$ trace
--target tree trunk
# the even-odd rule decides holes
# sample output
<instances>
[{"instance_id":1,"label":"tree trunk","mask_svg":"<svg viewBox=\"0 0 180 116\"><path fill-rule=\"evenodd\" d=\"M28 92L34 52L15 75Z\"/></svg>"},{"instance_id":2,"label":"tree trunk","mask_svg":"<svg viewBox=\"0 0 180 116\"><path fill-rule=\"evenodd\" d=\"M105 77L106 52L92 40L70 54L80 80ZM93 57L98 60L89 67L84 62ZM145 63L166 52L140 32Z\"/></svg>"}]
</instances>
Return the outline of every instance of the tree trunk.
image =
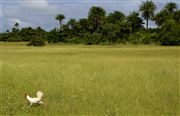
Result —
<instances>
[{"instance_id":1,"label":"tree trunk","mask_svg":"<svg viewBox=\"0 0 180 116\"><path fill-rule=\"evenodd\" d=\"M59 19L60 28L61 30L61 21Z\"/></svg>"},{"instance_id":2,"label":"tree trunk","mask_svg":"<svg viewBox=\"0 0 180 116\"><path fill-rule=\"evenodd\" d=\"M59 20L59 30L61 30L61 24L62 26L61 20Z\"/></svg>"},{"instance_id":3,"label":"tree trunk","mask_svg":"<svg viewBox=\"0 0 180 116\"><path fill-rule=\"evenodd\" d=\"M146 29L148 29L148 17L146 20Z\"/></svg>"},{"instance_id":4,"label":"tree trunk","mask_svg":"<svg viewBox=\"0 0 180 116\"><path fill-rule=\"evenodd\" d=\"M131 40L132 32L132 28L130 26L129 30L130 38Z\"/></svg>"}]
</instances>

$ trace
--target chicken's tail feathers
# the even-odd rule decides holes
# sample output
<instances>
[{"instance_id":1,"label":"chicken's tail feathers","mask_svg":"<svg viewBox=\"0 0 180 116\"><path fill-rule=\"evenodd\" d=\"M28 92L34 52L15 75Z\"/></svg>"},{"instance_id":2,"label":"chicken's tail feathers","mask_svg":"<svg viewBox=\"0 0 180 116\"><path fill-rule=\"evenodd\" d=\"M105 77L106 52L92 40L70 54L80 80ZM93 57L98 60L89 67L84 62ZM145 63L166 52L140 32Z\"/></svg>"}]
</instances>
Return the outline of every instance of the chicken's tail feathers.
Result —
<instances>
[{"instance_id":1,"label":"chicken's tail feathers","mask_svg":"<svg viewBox=\"0 0 180 116\"><path fill-rule=\"evenodd\" d=\"M37 98L41 99L43 95L43 92L42 91L38 91L37 94Z\"/></svg>"}]
</instances>

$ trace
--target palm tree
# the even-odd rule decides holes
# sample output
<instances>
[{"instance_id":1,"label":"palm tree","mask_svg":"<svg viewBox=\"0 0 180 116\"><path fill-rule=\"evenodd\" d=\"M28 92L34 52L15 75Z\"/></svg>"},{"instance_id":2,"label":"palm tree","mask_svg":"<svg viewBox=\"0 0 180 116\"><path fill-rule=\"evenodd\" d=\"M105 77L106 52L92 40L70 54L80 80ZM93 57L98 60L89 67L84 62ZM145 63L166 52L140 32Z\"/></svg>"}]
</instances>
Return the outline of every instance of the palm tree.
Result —
<instances>
[{"instance_id":1,"label":"palm tree","mask_svg":"<svg viewBox=\"0 0 180 116\"><path fill-rule=\"evenodd\" d=\"M106 14L105 10L101 7L98 7L94 6L90 8L88 15L88 21L90 25L90 29L94 32L94 31L97 32L98 30L98 29L102 23L104 19Z\"/></svg>"},{"instance_id":2,"label":"palm tree","mask_svg":"<svg viewBox=\"0 0 180 116\"><path fill-rule=\"evenodd\" d=\"M114 23L118 21L123 21L125 18L125 16L122 12L118 11L114 11L114 12L109 14L106 19L108 23Z\"/></svg>"},{"instance_id":3,"label":"palm tree","mask_svg":"<svg viewBox=\"0 0 180 116\"><path fill-rule=\"evenodd\" d=\"M169 19L169 15L167 10L164 9L159 12L154 16L154 20L156 24L157 26L158 24L158 28L166 21Z\"/></svg>"},{"instance_id":4,"label":"palm tree","mask_svg":"<svg viewBox=\"0 0 180 116\"><path fill-rule=\"evenodd\" d=\"M174 15L173 18L174 16L174 20L180 24L180 17L179 19L180 15L180 10L176 10L178 11L175 11L173 15Z\"/></svg>"},{"instance_id":5,"label":"palm tree","mask_svg":"<svg viewBox=\"0 0 180 116\"><path fill-rule=\"evenodd\" d=\"M171 15L174 11L175 13L175 11L177 8L177 7L176 3L172 2L170 2L166 4L165 8Z\"/></svg>"},{"instance_id":6,"label":"palm tree","mask_svg":"<svg viewBox=\"0 0 180 116\"><path fill-rule=\"evenodd\" d=\"M76 22L76 20L74 19L70 19L67 24L68 24L68 26L72 29L74 29Z\"/></svg>"},{"instance_id":7,"label":"palm tree","mask_svg":"<svg viewBox=\"0 0 180 116\"><path fill-rule=\"evenodd\" d=\"M18 29L19 23L16 22L14 25L15 28Z\"/></svg>"},{"instance_id":8,"label":"palm tree","mask_svg":"<svg viewBox=\"0 0 180 116\"><path fill-rule=\"evenodd\" d=\"M14 31L12 31L14 34L15 38L19 38L18 37L19 28L18 30L19 23L16 22L14 25L13 29L12 30Z\"/></svg>"},{"instance_id":9,"label":"palm tree","mask_svg":"<svg viewBox=\"0 0 180 116\"><path fill-rule=\"evenodd\" d=\"M7 30L6 29L6 33L9 33L11 31Z\"/></svg>"},{"instance_id":10,"label":"palm tree","mask_svg":"<svg viewBox=\"0 0 180 116\"><path fill-rule=\"evenodd\" d=\"M142 3L139 8L139 9L142 13L142 17L146 20L146 27L148 30L148 20L151 19L152 20L154 16L154 11L155 13L156 8L155 4L151 1L146 0L148 1Z\"/></svg>"},{"instance_id":11,"label":"palm tree","mask_svg":"<svg viewBox=\"0 0 180 116\"><path fill-rule=\"evenodd\" d=\"M79 20L79 25L81 30L87 31L89 27L88 24L88 20L85 18L83 18Z\"/></svg>"},{"instance_id":12,"label":"palm tree","mask_svg":"<svg viewBox=\"0 0 180 116\"><path fill-rule=\"evenodd\" d=\"M143 24L144 24L142 19L139 17L139 13L134 11L133 12L132 11L128 17L127 15L127 19L128 25L129 23L132 28L133 33L134 31L138 31L138 30L143 28Z\"/></svg>"},{"instance_id":13,"label":"palm tree","mask_svg":"<svg viewBox=\"0 0 180 116\"><path fill-rule=\"evenodd\" d=\"M156 24L158 27L159 28L162 23L162 17L163 19L162 14L160 11L159 13L158 13L155 15L154 20Z\"/></svg>"},{"instance_id":14,"label":"palm tree","mask_svg":"<svg viewBox=\"0 0 180 116\"><path fill-rule=\"evenodd\" d=\"M60 28L61 29L62 24L62 20L66 18L65 17L63 14L59 14L54 18L57 20L59 20Z\"/></svg>"}]
</instances>

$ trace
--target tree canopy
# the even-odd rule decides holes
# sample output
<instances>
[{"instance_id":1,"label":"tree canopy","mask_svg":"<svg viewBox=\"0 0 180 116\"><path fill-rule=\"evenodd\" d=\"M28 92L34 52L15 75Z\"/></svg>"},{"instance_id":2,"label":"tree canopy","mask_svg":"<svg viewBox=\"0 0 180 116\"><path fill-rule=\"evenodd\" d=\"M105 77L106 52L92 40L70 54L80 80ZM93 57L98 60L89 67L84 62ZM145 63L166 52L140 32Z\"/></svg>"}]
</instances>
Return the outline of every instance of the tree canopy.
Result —
<instances>
[{"instance_id":1,"label":"tree canopy","mask_svg":"<svg viewBox=\"0 0 180 116\"><path fill-rule=\"evenodd\" d=\"M56 26L60 28L54 28L49 31L47 31L41 27L31 28L33 27L28 27L20 28L22 24L15 23L11 30L7 30L6 32L0 34L0 41L22 41L29 42L28 45L33 46L42 46L46 43L56 43L60 42L67 43L81 43L90 45L93 44L110 44L114 43L135 44L149 44L154 43L152 44L169 45L180 45L180 10L178 10L176 3L171 2L166 4L165 7L158 12L155 13L156 9L156 5L151 1L146 1L141 3L139 7L139 11L133 11L128 15L126 15L120 11L115 11L106 14L106 11L102 7L96 6L92 6L89 10L87 18L75 19L71 18L63 23L62 22L65 18L65 14L57 14L54 19L59 21L59 25ZM157 27L153 28L149 28L148 23L149 19L156 23ZM146 23L146 30L144 27L144 19Z\"/></svg>"},{"instance_id":2,"label":"tree canopy","mask_svg":"<svg viewBox=\"0 0 180 116\"><path fill-rule=\"evenodd\" d=\"M63 14L59 14L54 18L59 21L60 27L61 29L62 24L62 20L66 18L65 17Z\"/></svg>"},{"instance_id":3,"label":"tree canopy","mask_svg":"<svg viewBox=\"0 0 180 116\"><path fill-rule=\"evenodd\" d=\"M142 17L146 20L146 27L148 30L148 21L149 19L153 20L155 9L156 11L156 6L152 1L148 1L148 0L147 1L142 3L139 8L139 9L142 13Z\"/></svg>"}]
</instances>

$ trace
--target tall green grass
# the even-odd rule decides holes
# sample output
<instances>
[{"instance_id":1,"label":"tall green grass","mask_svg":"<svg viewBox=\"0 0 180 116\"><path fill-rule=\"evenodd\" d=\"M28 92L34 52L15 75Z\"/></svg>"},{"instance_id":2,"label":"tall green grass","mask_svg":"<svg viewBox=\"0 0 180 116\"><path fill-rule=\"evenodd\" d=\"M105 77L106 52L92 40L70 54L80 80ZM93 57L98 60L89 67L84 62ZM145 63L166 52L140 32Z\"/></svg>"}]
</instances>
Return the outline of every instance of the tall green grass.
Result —
<instances>
[{"instance_id":1,"label":"tall green grass","mask_svg":"<svg viewBox=\"0 0 180 116\"><path fill-rule=\"evenodd\" d=\"M69 115L67 116L75 115L82 116L86 115L91 116L101 116L140 115L149 115L158 116L163 115L176 116L180 115L179 99L180 101L179 90L180 64L179 47L142 46L95 46L73 45L51 45L43 47L28 47L23 43L1 43L1 82L0 86L1 90L0 103L1 106L0 111L0 115L19 115L28 116L35 115L60 116ZM36 105L30 107L24 96L26 92L31 96L35 96L38 90L44 91L43 101L45 104L40 106Z\"/></svg>"}]
</instances>

